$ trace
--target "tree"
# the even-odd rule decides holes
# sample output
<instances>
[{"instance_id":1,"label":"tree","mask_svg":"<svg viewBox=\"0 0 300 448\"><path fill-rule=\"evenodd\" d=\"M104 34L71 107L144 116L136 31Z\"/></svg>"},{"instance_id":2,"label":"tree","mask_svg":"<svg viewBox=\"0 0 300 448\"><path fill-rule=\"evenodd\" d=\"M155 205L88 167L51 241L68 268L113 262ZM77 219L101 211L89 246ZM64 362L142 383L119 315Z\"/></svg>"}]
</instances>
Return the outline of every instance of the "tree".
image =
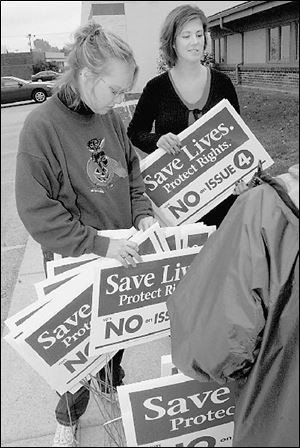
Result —
<instances>
[{"instance_id":1,"label":"tree","mask_svg":"<svg viewBox=\"0 0 300 448\"><path fill-rule=\"evenodd\" d=\"M57 48L59 47L54 47L49 44L49 42L43 39L35 39L33 43L34 45L34 50L42 52L50 52L50 51L54 52L58 52L61 51Z\"/></svg>"},{"instance_id":2,"label":"tree","mask_svg":"<svg viewBox=\"0 0 300 448\"><path fill-rule=\"evenodd\" d=\"M169 67L164 57L162 52L160 50L159 55L156 61L157 67L157 73L160 74L164 73L165 72L169 69Z\"/></svg>"},{"instance_id":3,"label":"tree","mask_svg":"<svg viewBox=\"0 0 300 448\"><path fill-rule=\"evenodd\" d=\"M62 51L55 47L51 46L49 42L43 39L35 39L33 42L34 47L33 52L33 73L35 74L41 71L48 70L52 70L57 72L59 71L59 67L57 63L53 61L54 62L45 62L45 52L59 52Z\"/></svg>"},{"instance_id":4,"label":"tree","mask_svg":"<svg viewBox=\"0 0 300 448\"><path fill-rule=\"evenodd\" d=\"M215 61L214 54L206 50L205 52L204 50L203 56L201 60L202 64L206 66L210 66L214 67L215 65Z\"/></svg>"},{"instance_id":5,"label":"tree","mask_svg":"<svg viewBox=\"0 0 300 448\"><path fill-rule=\"evenodd\" d=\"M66 57L70 52L71 50L70 45L65 45L60 51L64 53Z\"/></svg>"}]
</instances>

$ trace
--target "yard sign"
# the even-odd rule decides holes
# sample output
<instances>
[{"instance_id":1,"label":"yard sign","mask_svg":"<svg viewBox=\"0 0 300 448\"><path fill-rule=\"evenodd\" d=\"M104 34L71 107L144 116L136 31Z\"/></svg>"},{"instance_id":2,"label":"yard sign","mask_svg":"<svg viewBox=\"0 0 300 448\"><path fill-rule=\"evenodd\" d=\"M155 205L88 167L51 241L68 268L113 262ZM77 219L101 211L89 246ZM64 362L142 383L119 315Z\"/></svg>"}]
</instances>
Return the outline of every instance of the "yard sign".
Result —
<instances>
[{"instance_id":1,"label":"yard sign","mask_svg":"<svg viewBox=\"0 0 300 448\"><path fill-rule=\"evenodd\" d=\"M169 226L196 222L231 194L237 181L242 179L247 183L254 174L260 159L264 170L272 165L273 161L260 143L228 101L224 99L189 127L178 135L182 145L181 151L174 156L159 148L141 161L141 170L145 183L146 193L151 200L157 217L164 223Z\"/></svg>"}]
</instances>

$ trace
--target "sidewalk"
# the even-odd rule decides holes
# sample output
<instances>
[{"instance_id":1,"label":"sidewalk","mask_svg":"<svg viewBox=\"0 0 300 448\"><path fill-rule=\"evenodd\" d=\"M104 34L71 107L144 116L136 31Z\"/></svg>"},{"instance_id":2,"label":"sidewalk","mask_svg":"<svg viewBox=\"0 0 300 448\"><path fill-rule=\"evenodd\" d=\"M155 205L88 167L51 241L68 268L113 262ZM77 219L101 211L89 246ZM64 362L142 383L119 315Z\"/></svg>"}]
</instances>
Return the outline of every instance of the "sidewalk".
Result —
<instances>
[{"instance_id":1,"label":"sidewalk","mask_svg":"<svg viewBox=\"0 0 300 448\"><path fill-rule=\"evenodd\" d=\"M2 386L1 413L2 447L51 447L56 426L54 412L57 402L57 395L43 378L39 375L2 338L1 345L1 370ZM160 370L161 356L170 353L170 341L168 337L159 340L126 349L123 358L122 365L126 373L124 381L127 384L158 377L160 376ZM44 279L42 256L39 245L30 237L29 237L10 306L9 316L13 315L33 302L37 299L34 284ZM114 446L103 428L99 411L95 400L91 397L87 411L81 419L80 432L80 446L85 447ZM8 332L6 328L4 335Z\"/></svg>"}]
</instances>

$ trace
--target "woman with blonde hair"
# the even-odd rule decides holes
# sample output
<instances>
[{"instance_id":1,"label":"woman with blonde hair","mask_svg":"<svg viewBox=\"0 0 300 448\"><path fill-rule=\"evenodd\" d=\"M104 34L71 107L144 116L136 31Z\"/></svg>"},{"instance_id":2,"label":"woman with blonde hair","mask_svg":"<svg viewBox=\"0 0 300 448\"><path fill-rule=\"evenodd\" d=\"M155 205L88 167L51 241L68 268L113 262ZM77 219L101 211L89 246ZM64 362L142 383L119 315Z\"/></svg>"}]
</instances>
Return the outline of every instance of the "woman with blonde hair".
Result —
<instances>
[{"instance_id":1,"label":"woman with blonde hair","mask_svg":"<svg viewBox=\"0 0 300 448\"><path fill-rule=\"evenodd\" d=\"M42 247L45 262L53 259L53 253L75 257L90 253L115 259L127 267L141 261L136 244L125 239L112 239L98 235L100 230L124 229L134 227L144 230L154 223L152 208L144 193L144 186L139 167L139 162L134 149L128 139L121 119L112 109L115 104L122 101L125 93L132 88L138 69L133 54L128 45L113 33L104 31L101 25L91 22L77 29L68 59L66 71L58 81L57 92L43 104L34 109L28 116L21 131L16 170L16 199L18 212L27 230ZM67 393L60 397L56 410L57 427L53 446L76 446L76 432L79 419L86 409L89 401L89 390L83 387L75 394ZM120 365L123 353L121 349L111 361L113 387L122 384L124 372ZM100 372L100 378L105 379L105 373L103 368Z\"/></svg>"}]
</instances>

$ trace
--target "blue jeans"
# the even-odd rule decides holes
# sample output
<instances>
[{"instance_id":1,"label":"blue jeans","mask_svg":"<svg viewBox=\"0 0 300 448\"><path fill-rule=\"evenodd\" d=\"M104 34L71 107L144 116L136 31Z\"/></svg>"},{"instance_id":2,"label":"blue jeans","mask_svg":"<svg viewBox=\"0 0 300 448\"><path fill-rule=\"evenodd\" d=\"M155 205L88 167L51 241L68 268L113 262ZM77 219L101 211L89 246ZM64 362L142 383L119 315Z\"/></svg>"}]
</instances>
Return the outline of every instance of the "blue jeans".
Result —
<instances>
[{"instance_id":1,"label":"blue jeans","mask_svg":"<svg viewBox=\"0 0 300 448\"><path fill-rule=\"evenodd\" d=\"M69 392L62 395L58 394L60 396L55 412L57 422L63 425L68 426L75 424L84 413L86 410L88 405L90 394L90 390L86 387L82 386L78 391L73 394ZM125 374L120 364L123 356L124 350L119 350L113 358L99 371L98 375L103 382L106 378L106 369L112 372L112 385L115 387L122 384L122 380ZM52 252L47 250L43 250L44 266L45 274L46 272L46 262L53 260L54 256Z\"/></svg>"}]
</instances>

